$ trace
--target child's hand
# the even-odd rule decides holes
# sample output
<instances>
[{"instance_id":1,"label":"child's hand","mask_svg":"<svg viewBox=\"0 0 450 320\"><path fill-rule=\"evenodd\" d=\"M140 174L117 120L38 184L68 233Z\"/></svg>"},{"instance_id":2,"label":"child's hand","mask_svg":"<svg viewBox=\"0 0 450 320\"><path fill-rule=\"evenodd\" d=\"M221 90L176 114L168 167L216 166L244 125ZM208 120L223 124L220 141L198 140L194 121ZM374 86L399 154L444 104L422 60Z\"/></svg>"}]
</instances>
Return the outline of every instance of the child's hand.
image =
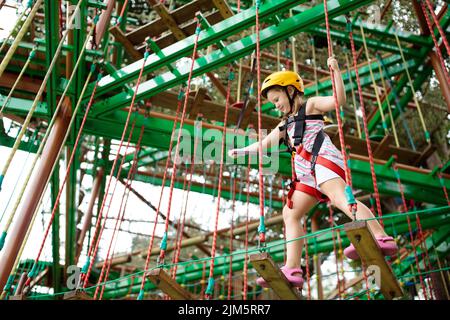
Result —
<instances>
[{"instance_id":1,"label":"child's hand","mask_svg":"<svg viewBox=\"0 0 450 320\"><path fill-rule=\"evenodd\" d=\"M339 68L338 63L334 56L328 58L327 63L328 67L330 67L335 71L339 71Z\"/></svg>"}]
</instances>

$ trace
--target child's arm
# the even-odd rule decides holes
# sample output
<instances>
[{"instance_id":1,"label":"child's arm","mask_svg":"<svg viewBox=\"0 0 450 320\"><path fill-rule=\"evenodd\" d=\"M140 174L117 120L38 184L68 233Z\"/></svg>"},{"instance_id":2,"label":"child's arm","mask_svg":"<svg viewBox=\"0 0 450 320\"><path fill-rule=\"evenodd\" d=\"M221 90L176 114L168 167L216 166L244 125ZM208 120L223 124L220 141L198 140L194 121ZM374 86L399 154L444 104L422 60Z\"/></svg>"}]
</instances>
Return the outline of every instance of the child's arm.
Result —
<instances>
[{"instance_id":1,"label":"child's arm","mask_svg":"<svg viewBox=\"0 0 450 320\"><path fill-rule=\"evenodd\" d=\"M282 136L281 137L281 132L279 128L280 125L281 127L284 123L284 119L280 124L271 131L267 136L263 138L262 143L262 149L264 150L278 144ZM257 153L258 151L259 145L259 141L256 142L243 148L237 149L230 149L228 153L230 157L234 157L240 154L250 154Z\"/></svg>"},{"instance_id":2,"label":"child's arm","mask_svg":"<svg viewBox=\"0 0 450 320\"><path fill-rule=\"evenodd\" d=\"M334 71L334 78L335 80L337 97L339 105L344 105L346 101L346 97L344 84L342 78L337 61L334 57L330 57L327 61L328 66L330 66ZM308 103L312 104L311 106L314 110L322 113L335 110L335 101L334 96L325 96L327 97L316 96L308 99Z\"/></svg>"}]
</instances>

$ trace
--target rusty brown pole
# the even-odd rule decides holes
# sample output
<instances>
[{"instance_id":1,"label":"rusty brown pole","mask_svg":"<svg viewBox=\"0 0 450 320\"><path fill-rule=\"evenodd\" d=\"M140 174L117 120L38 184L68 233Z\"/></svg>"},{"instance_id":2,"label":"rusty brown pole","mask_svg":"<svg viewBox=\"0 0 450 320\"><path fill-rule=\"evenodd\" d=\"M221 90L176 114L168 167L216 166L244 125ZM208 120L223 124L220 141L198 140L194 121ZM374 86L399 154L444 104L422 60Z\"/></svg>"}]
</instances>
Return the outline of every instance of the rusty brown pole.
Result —
<instances>
[{"instance_id":1,"label":"rusty brown pole","mask_svg":"<svg viewBox=\"0 0 450 320\"><path fill-rule=\"evenodd\" d=\"M321 263L320 262L321 255L322 254L318 253L314 255L314 260L313 258L314 265L314 269L316 273L317 279L317 288L318 300L324 300L322 281ZM312 216L311 221L311 229L313 233L319 230L318 221L317 222L318 217L321 213L322 212L318 211Z\"/></svg>"},{"instance_id":2,"label":"rusty brown pole","mask_svg":"<svg viewBox=\"0 0 450 320\"><path fill-rule=\"evenodd\" d=\"M87 232L91 225L92 218L93 214L93 210L97 197L98 197L101 184L104 173L104 169L100 168L98 171L94 181L93 186L91 197L84 219L83 225L77 241L77 246L76 250L75 263L77 263L80 256L82 250L82 246Z\"/></svg>"},{"instance_id":3,"label":"rusty brown pole","mask_svg":"<svg viewBox=\"0 0 450 320\"><path fill-rule=\"evenodd\" d=\"M25 201L20 209L17 213L16 220L9 233L9 241L7 241L0 257L0 289L4 287L11 272L15 261L25 237L35 211L45 190L46 183L50 176L53 166L59 155L59 151L70 121L71 110L70 99L65 99L60 112L55 122L42 153L41 159L29 184L26 189L24 197Z\"/></svg>"},{"instance_id":4,"label":"rusty brown pole","mask_svg":"<svg viewBox=\"0 0 450 320\"><path fill-rule=\"evenodd\" d=\"M107 4L107 6L106 10L104 10L100 16L99 21L96 27L94 39L94 42L98 48L105 32L109 25L113 9L114 9L116 0L109 0Z\"/></svg>"}]
</instances>

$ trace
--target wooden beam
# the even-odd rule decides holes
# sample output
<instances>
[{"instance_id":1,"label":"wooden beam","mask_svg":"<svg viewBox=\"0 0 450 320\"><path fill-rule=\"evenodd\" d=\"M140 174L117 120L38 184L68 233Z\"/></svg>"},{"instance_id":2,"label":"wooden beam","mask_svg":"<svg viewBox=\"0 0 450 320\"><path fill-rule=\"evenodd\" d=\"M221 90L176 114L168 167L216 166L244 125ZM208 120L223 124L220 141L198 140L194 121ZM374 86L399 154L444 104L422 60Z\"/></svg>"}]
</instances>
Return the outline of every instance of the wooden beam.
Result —
<instances>
[{"instance_id":1,"label":"wooden beam","mask_svg":"<svg viewBox=\"0 0 450 320\"><path fill-rule=\"evenodd\" d=\"M187 112L189 115L188 119L196 119L197 116L200 111L201 113L201 104L202 106L204 100L207 93L207 89L203 87L199 87L198 91L196 92L193 100L191 104L188 105L189 110L188 108Z\"/></svg>"},{"instance_id":2,"label":"wooden beam","mask_svg":"<svg viewBox=\"0 0 450 320\"><path fill-rule=\"evenodd\" d=\"M379 158L384 158L384 159L388 158L392 155L389 151L389 147L390 145L394 140L393 136L389 135L385 136L374 151L373 153L374 157Z\"/></svg>"},{"instance_id":3,"label":"wooden beam","mask_svg":"<svg viewBox=\"0 0 450 320\"><path fill-rule=\"evenodd\" d=\"M193 300L192 295L188 291L183 288L162 269L158 268L150 271L147 274L148 279L158 288L168 295L174 300Z\"/></svg>"},{"instance_id":4,"label":"wooden beam","mask_svg":"<svg viewBox=\"0 0 450 320\"><path fill-rule=\"evenodd\" d=\"M63 299L66 300L93 300L93 297L89 296L86 292L79 290L76 290L72 291L65 293Z\"/></svg>"},{"instance_id":5,"label":"wooden beam","mask_svg":"<svg viewBox=\"0 0 450 320\"><path fill-rule=\"evenodd\" d=\"M127 254L122 256L114 257L110 263L110 266L113 266L131 262L132 258L131 254ZM105 262L106 261L101 261L95 264L95 266L96 268L101 269L103 266Z\"/></svg>"},{"instance_id":6,"label":"wooden beam","mask_svg":"<svg viewBox=\"0 0 450 320\"><path fill-rule=\"evenodd\" d=\"M133 62L139 60L143 58L143 56L141 52L135 49L134 45L128 39L121 29L117 26L113 26L109 31L114 36L116 41L120 42L127 53L133 61Z\"/></svg>"},{"instance_id":7,"label":"wooden beam","mask_svg":"<svg viewBox=\"0 0 450 320\"><path fill-rule=\"evenodd\" d=\"M218 9L221 15L224 19L226 19L232 16L233 16L233 12L226 1L224 0L212 0L212 1L217 9Z\"/></svg>"},{"instance_id":8,"label":"wooden beam","mask_svg":"<svg viewBox=\"0 0 450 320\"><path fill-rule=\"evenodd\" d=\"M158 14L161 18L163 23L168 27L177 40L181 40L185 38L185 36L181 29L179 28L177 23L163 3L157 3L157 4L153 6L153 8Z\"/></svg>"},{"instance_id":9,"label":"wooden beam","mask_svg":"<svg viewBox=\"0 0 450 320\"><path fill-rule=\"evenodd\" d=\"M262 253L250 255L250 261L259 274L261 275L279 298L285 300L298 300L302 299L301 291L291 285L282 272L275 263L267 252Z\"/></svg>"},{"instance_id":10,"label":"wooden beam","mask_svg":"<svg viewBox=\"0 0 450 320\"><path fill-rule=\"evenodd\" d=\"M343 225L349 239L354 246L362 261L364 268L367 268L371 266L377 266L380 272L379 277L379 283L377 283L384 297L389 300L403 296L402 290L390 266L386 261L377 242L368 226L366 221L357 221Z\"/></svg>"}]
</instances>

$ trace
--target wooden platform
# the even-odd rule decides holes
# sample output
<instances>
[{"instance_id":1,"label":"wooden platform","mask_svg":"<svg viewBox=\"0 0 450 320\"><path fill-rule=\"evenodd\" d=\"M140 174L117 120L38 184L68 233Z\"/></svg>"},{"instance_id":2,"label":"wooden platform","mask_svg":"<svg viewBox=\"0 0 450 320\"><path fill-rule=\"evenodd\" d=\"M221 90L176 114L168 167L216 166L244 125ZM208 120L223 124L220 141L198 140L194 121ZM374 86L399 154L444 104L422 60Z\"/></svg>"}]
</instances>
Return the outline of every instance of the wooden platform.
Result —
<instances>
[{"instance_id":1,"label":"wooden platform","mask_svg":"<svg viewBox=\"0 0 450 320\"><path fill-rule=\"evenodd\" d=\"M79 290L76 290L72 291L65 293L63 299L66 300L93 300L93 297L89 296L86 292Z\"/></svg>"},{"instance_id":2,"label":"wooden platform","mask_svg":"<svg viewBox=\"0 0 450 320\"><path fill-rule=\"evenodd\" d=\"M301 291L291 285L279 268L272 259L267 252L262 253L250 255L250 261L254 267L257 271L259 275L265 279L267 283L273 290L278 297L283 300L301 300L302 298Z\"/></svg>"},{"instance_id":3,"label":"wooden platform","mask_svg":"<svg viewBox=\"0 0 450 320\"><path fill-rule=\"evenodd\" d=\"M369 230L365 221L356 221L344 225L345 230L349 239L356 249L366 269L373 269L373 266L378 267L380 272L380 279L379 284L380 290L385 298L386 299L392 299L402 297L403 293L401 288L390 266L386 261L371 231Z\"/></svg>"},{"instance_id":4,"label":"wooden platform","mask_svg":"<svg viewBox=\"0 0 450 320\"><path fill-rule=\"evenodd\" d=\"M26 295L22 294L17 295L11 296L7 299L10 300L27 300L26 297Z\"/></svg>"},{"instance_id":5,"label":"wooden platform","mask_svg":"<svg viewBox=\"0 0 450 320\"><path fill-rule=\"evenodd\" d=\"M168 295L174 300L193 300L193 296L179 284L162 269L158 268L150 271L147 274L148 279L158 288Z\"/></svg>"}]
</instances>

